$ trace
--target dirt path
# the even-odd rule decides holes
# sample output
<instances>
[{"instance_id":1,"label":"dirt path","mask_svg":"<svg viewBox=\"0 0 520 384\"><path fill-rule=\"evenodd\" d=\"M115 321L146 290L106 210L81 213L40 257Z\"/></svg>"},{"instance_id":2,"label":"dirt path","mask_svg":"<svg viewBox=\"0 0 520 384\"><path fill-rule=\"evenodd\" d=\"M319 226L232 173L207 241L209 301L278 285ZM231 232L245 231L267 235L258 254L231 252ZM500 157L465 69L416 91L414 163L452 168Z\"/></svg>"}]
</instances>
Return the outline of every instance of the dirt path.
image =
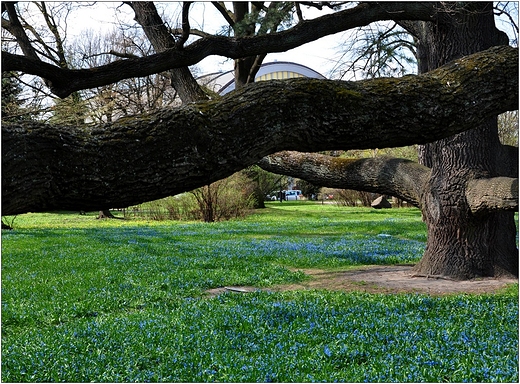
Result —
<instances>
[{"instance_id":1,"label":"dirt path","mask_svg":"<svg viewBox=\"0 0 520 384\"><path fill-rule=\"evenodd\" d=\"M306 269L300 270L313 278L298 284L280 285L269 287L269 291L303 290L322 289L352 291L361 291L373 293L389 293L410 292L425 293L436 295L455 293L493 293L509 284L518 282L518 279L504 278L482 278L465 281L459 281L435 278L417 277L412 277L411 266L365 266L358 269L351 269L343 271L330 271L315 269ZM212 296L226 291L243 292L248 292L259 289L254 287L224 287L210 290L206 292Z\"/></svg>"}]
</instances>

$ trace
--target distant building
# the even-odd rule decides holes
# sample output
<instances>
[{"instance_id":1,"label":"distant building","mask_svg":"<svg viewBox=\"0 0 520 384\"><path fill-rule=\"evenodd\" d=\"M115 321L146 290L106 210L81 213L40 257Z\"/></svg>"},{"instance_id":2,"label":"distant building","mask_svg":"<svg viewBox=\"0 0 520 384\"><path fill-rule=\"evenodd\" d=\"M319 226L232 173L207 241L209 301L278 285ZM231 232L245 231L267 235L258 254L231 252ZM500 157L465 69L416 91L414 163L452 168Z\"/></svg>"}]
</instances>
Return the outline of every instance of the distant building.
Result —
<instances>
[{"instance_id":1,"label":"distant building","mask_svg":"<svg viewBox=\"0 0 520 384\"><path fill-rule=\"evenodd\" d=\"M255 78L255 82L276 79L285 79L301 77L324 79L326 78L324 76L310 68L300 64L289 62L276 62L278 61L262 64ZM234 70L229 71L209 74L198 78L199 83L207 87L214 92L223 95L234 90L235 89L234 76Z\"/></svg>"}]
</instances>

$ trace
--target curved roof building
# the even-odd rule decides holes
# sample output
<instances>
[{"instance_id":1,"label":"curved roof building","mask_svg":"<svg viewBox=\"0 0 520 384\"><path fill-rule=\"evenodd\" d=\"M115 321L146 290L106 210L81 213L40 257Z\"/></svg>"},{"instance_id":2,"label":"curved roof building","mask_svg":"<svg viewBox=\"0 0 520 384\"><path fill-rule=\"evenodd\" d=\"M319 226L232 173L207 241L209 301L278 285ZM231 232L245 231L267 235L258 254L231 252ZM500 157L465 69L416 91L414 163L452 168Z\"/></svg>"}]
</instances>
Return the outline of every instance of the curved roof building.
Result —
<instances>
[{"instance_id":1,"label":"curved roof building","mask_svg":"<svg viewBox=\"0 0 520 384\"><path fill-rule=\"evenodd\" d=\"M299 77L304 77L321 79L325 79L324 76L310 68L300 64L289 62L275 62L262 64L255 78L255 81L261 81L275 79L285 79ZM201 77L198 80L213 91L221 95L231 92L235 89L234 76L234 70L225 72L208 74Z\"/></svg>"}]
</instances>

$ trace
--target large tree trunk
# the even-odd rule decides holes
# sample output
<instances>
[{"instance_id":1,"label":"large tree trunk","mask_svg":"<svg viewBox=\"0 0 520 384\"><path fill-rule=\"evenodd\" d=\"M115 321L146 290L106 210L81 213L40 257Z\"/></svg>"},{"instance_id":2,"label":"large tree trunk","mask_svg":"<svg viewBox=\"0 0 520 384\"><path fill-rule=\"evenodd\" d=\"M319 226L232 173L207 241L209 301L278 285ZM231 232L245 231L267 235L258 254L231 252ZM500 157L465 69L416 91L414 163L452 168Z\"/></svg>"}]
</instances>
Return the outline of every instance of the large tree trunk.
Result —
<instances>
[{"instance_id":1,"label":"large tree trunk","mask_svg":"<svg viewBox=\"0 0 520 384\"><path fill-rule=\"evenodd\" d=\"M468 182L473 179L497 177L501 174L500 167L496 160L502 151L498 137L497 120L494 116L471 130L426 145L420 149L420 157L425 165L431 168L431 176L423 196L423 214L428 230L428 238L424 256L415 268L416 275L445 276L462 279L484 276L518 275L518 256L515 240L516 229L512 212L483 211L474 214L466 196ZM452 7L452 17L443 19L437 23L418 22L415 32L419 42L420 57L428 59L419 62L419 69L425 73L459 57L480 51L504 42L501 35L495 27L491 3L452 3L441 6Z\"/></svg>"},{"instance_id":2,"label":"large tree trunk","mask_svg":"<svg viewBox=\"0 0 520 384\"><path fill-rule=\"evenodd\" d=\"M497 173L493 172L492 143L489 133L492 132L493 122L488 123L465 134L459 134L452 138L435 143L439 147L429 146L432 162L432 173L424 195L423 213L428 229L428 238L425 254L414 270L419 275L437 275L463 279L481 276L498 276L506 274L518 274L518 256L515 240L516 231L513 212L496 212L484 211L474 214L466 195L466 190L469 180L476 177L493 177Z\"/></svg>"}]
</instances>

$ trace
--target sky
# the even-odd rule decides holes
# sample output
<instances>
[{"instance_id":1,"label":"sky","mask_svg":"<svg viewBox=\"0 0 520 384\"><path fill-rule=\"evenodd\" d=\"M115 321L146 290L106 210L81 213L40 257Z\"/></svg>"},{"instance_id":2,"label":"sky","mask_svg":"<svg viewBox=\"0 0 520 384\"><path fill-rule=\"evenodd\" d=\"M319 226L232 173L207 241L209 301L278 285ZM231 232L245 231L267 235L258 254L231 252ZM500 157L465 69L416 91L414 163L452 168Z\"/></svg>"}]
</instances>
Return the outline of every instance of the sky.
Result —
<instances>
[{"instance_id":1,"label":"sky","mask_svg":"<svg viewBox=\"0 0 520 384\"><path fill-rule=\"evenodd\" d=\"M68 34L70 39L81 35L87 28L103 31L108 31L114 28L120 21L124 23L135 24L133 20L133 14L129 6L125 5L121 6L121 2L101 2L69 15ZM288 52L269 54L264 61L264 63L275 61L290 61L306 65L328 78L336 63L333 59L337 54L341 34L333 35L301 46ZM223 17L215 9L211 3L205 2L193 3L190 12L191 16L190 24L192 28L202 29L209 33L214 33L220 30L226 23ZM215 72L233 70L233 60L217 56L212 56L205 59L195 66L200 75ZM180 9L173 4L155 3L160 13L164 11L166 19L173 23L180 18ZM305 18L313 18L326 13L327 11L320 12L312 8L308 9L303 8Z\"/></svg>"}]
</instances>

